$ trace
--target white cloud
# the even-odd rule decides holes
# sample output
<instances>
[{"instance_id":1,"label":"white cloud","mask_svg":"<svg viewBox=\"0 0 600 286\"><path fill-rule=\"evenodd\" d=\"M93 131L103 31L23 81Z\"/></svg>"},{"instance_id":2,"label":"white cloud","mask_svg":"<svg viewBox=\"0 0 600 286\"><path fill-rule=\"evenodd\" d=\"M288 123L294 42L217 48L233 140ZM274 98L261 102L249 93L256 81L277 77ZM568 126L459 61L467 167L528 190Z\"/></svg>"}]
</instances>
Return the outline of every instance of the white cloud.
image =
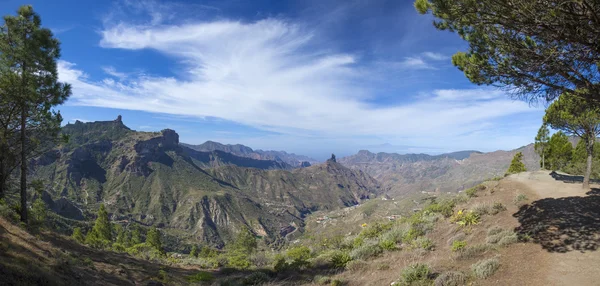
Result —
<instances>
[{"instance_id":1,"label":"white cloud","mask_svg":"<svg viewBox=\"0 0 600 286\"><path fill-rule=\"evenodd\" d=\"M510 101L504 93L488 89L436 90L409 103L381 107L366 100L374 96L368 86L358 84L357 79L365 78L364 69L356 67L358 59L352 55L319 50L310 32L297 25L273 18L251 23L224 21L185 24L177 26L157 25L129 25L122 23L102 31L101 47L136 50L151 49L178 59L184 66L182 78L133 75L122 81L92 81L73 64L63 61L59 62L60 79L73 85L71 104L137 110L181 116L214 117L236 122L257 128L295 136L389 136L422 138L429 137L446 138L480 129L482 125L506 116L533 111L526 103ZM397 64L407 69L432 69L421 57L413 57ZM114 76L123 75L114 69L107 69ZM397 95L408 98L413 95Z\"/></svg>"},{"instance_id":2,"label":"white cloud","mask_svg":"<svg viewBox=\"0 0 600 286\"><path fill-rule=\"evenodd\" d=\"M435 69L434 67L427 63L420 57L408 57L403 60L403 61L395 63L391 63L397 68L408 69Z\"/></svg>"},{"instance_id":3,"label":"white cloud","mask_svg":"<svg viewBox=\"0 0 600 286\"><path fill-rule=\"evenodd\" d=\"M111 66L106 66L101 69L107 74L120 80L122 80L126 79L128 75L126 73L118 72L117 72L115 68Z\"/></svg>"},{"instance_id":4,"label":"white cloud","mask_svg":"<svg viewBox=\"0 0 600 286\"><path fill-rule=\"evenodd\" d=\"M427 58L435 61L439 61L448 59L450 57L448 57L444 55L439 53L429 52L426 52L422 53L422 55Z\"/></svg>"}]
</instances>

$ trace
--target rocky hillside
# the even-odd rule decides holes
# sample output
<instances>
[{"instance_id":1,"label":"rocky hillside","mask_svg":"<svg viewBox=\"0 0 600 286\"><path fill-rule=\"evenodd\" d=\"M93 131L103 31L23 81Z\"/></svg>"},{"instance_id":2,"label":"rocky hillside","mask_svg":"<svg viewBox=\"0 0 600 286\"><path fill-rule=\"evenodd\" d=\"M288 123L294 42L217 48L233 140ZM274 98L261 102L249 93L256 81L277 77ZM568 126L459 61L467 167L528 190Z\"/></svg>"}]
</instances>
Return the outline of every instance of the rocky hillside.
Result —
<instances>
[{"instance_id":1,"label":"rocky hillside","mask_svg":"<svg viewBox=\"0 0 600 286\"><path fill-rule=\"evenodd\" d=\"M200 239L221 246L231 235L244 226L250 227L255 233L273 241L302 226L304 214L319 209L333 209L356 204L374 194L381 192L381 187L374 179L360 171L353 171L339 164L331 163L291 171L281 170L286 167L277 161L247 158L220 151L203 152L190 149L179 144L179 137L174 130L151 133L133 131L126 127L119 118L114 121L87 123L78 122L64 127L63 133L69 136L70 140L37 159L32 165L34 177L41 179L46 183L46 192L43 197L57 213L76 220L89 219L89 215L102 203L106 205L114 221L135 222L147 225L156 225L182 237Z\"/></svg>"},{"instance_id":2,"label":"rocky hillside","mask_svg":"<svg viewBox=\"0 0 600 286\"><path fill-rule=\"evenodd\" d=\"M427 192L453 192L462 190L494 177L503 176L516 152L523 152L525 164L528 170L539 170L539 156L534 152L533 143L512 151L498 151L487 153L483 153L475 151L464 151L433 156L424 154L410 154L404 155L389 153L372 153L363 149L357 154L339 159L340 163L352 169L361 170L372 176L390 190L390 194L396 195L426 191Z\"/></svg>"},{"instance_id":3,"label":"rocky hillside","mask_svg":"<svg viewBox=\"0 0 600 286\"><path fill-rule=\"evenodd\" d=\"M211 151L220 151L229 153L237 156L263 160L273 160L290 166L294 168L305 167L319 163L319 161L309 157L286 152L284 151L269 151L271 150L264 151L259 149L255 150L244 145L238 144L233 145L229 144L223 144L212 141L208 141L202 144L198 145L181 144L185 146L198 151L210 152Z\"/></svg>"}]
</instances>

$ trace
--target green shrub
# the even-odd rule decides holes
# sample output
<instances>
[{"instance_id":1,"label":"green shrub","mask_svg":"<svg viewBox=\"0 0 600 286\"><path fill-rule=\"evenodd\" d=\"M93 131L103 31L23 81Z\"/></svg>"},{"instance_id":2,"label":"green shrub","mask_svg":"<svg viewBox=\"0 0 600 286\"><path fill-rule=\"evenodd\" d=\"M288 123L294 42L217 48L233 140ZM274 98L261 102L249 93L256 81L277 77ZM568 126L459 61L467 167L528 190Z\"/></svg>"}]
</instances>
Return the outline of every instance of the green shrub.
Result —
<instances>
[{"instance_id":1,"label":"green shrub","mask_svg":"<svg viewBox=\"0 0 600 286\"><path fill-rule=\"evenodd\" d=\"M385 224L380 223L376 223L369 225L363 229L359 235L359 237L362 237L368 239L376 238L380 236L383 233L391 229L393 225L393 221L389 223L385 223Z\"/></svg>"},{"instance_id":2,"label":"green shrub","mask_svg":"<svg viewBox=\"0 0 600 286\"><path fill-rule=\"evenodd\" d=\"M381 263L383 264L378 264L377 266L377 270L388 270L390 269L390 265L386 263Z\"/></svg>"},{"instance_id":3,"label":"green shrub","mask_svg":"<svg viewBox=\"0 0 600 286\"><path fill-rule=\"evenodd\" d=\"M193 245L189 254L189 256L194 257L198 257L198 251L196 245Z\"/></svg>"},{"instance_id":4,"label":"green shrub","mask_svg":"<svg viewBox=\"0 0 600 286\"><path fill-rule=\"evenodd\" d=\"M191 283L205 282L209 282L214 280L214 278L213 274L208 272L201 271L193 275L187 277L186 280Z\"/></svg>"},{"instance_id":5,"label":"green shrub","mask_svg":"<svg viewBox=\"0 0 600 286\"><path fill-rule=\"evenodd\" d=\"M492 207L487 203L478 203L480 204L476 204L472 209L473 212L480 216L487 215L491 213L492 211Z\"/></svg>"},{"instance_id":6,"label":"green shrub","mask_svg":"<svg viewBox=\"0 0 600 286\"><path fill-rule=\"evenodd\" d=\"M352 248L356 248L362 246L364 243L364 238L360 237L357 237L353 239L352 244Z\"/></svg>"},{"instance_id":7,"label":"green shrub","mask_svg":"<svg viewBox=\"0 0 600 286\"><path fill-rule=\"evenodd\" d=\"M401 276L400 284L405 285L424 284L430 281L429 276L431 274L431 270L429 266L425 264L417 263L409 266L402 271Z\"/></svg>"},{"instance_id":8,"label":"green shrub","mask_svg":"<svg viewBox=\"0 0 600 286\"><path fill-rule=\"evenodd\" d=\"M286 253L287 257L291 259L292 260L292 264L296 267L305 267L311 264L307 261L311 258L311 252L309 248L305 246L299 246L289 249Z\"/></svg>"},{"instance_id":9,"label":"green shrub","mask_svg":"<svg viewBox=\"0 0 600 286\"><path fill-rule=\"evenodd\" d=\"M425 231L420 226L416 225L415 226L411 226L407 232L404 235L402 239L403 242L406 243L411 243L416 239L421 236L425 234Z\"/></svg>"},{"instance_id":10,"label":"green shrub","mask_svg":"<svg viewBox=\"0 0 600 286\"><path fill-rule=\"evenodd\" d=\"M435 202L427 206L424 210L425 212L438 213L442 214L445 217L449 217L453 214L453 210L455 206L455 202L451 200L446 200L439 202Z\"/></svg>"},{"instance_id":11,"label":"green shrub","mask_svg":"<svg viewBox=\"0 0 600 286\"><path fill-rule=\"evenodd\" d=\"M278 273L287 271L290 267L290 265L282 255L277 255L274 260L274 266L273 268L275 272L279 272Z\"/></svg>"},{"instance_id":12,"label":"green shrub","mask_svg":"<svg viewBox=\"0 0 600 286\"><path fill-rule=\"evenodd\" d=\"M408 232L409 228L403 225L404 226L396 226L381 235L381 239L379 240L387 241L391 241L395 243L399 243L402 241L402 237Z\"/></svg>"},{"instance_id":13,"label":"green shrub","mask_svg":"<svg viewBox=\"0 0 600 286\"><path fill-rule=\"evenodd\" d=\"M352 260L352 258L348 253L340 251L336 251L331 257L331 263L334 268L345 268L348 262Z\"/></svg>"},{"instance_id":14,"label":"green shrub","mask_svg":"<svg viewBox=\"0 0 600 286\"><path fill-rule=\"evenodd\" d=\"M414 246L426 250L433 250L434 246L435 246L432 240L426 237L420 237L414 240Z\"/></svg>"},{"instance_id":15,"label":"green shrub","mask_svg":"<svg viewBox=\"0 0 600 286\"><path fill-rule=\"evenodd\" d=\"M469 226L474 225L479 223L480 216L476 213L472 211L467 211L459 210L456 214L451 217L451 221L456 223L462 226Z\"/></svg>"},{"instance_id":16,"label":"green shrub","mask_svg":"<svg viewBox=\"0 0 600 286\"><path fill-rule=\"evenodd\" d=\"M112 250L116 252L126 252L126 247L119 243L116 243L116 242L112 244Z\"/></svg>"},{"instance_id":17,"label":"green shrub","mask_svg":"<svg viewBox=\"0 0 600 286\"><path fill-rule=\"evenodd\" d=\"M458 251L462 251L467 245L467 242L465 241L454 241L452 244L451 250L454 252Z\"/></svg>"},{"instance_id":18,"label":"green shrub","mask_svg":"<svg viewBox=\"0 0 600 286\"><path fill-rule=\"evenodd\" d=\"M244 278L244 285L260 285L265 283L269 281L269 277L266 273L260 272L254 272Z\"/></svg>"},{"instance_id":19,"label":"green shrub","mask_svg":"<svg viewBox=\"0 0 600 286\"><path fill-rule=\"evenodd\" d=\"M249 254L246 253L240 250L236 249L227 254L227 265L234 268L241 269L248 269L251 265L251 263L249 259Z\"/></svg>"},{"instance_id":20,"label":"green shrub","mask_svg":"<svg viewBox=\"0 0 600 286\"><path fill-rule=\"evenodd\" d=\"M491 214L494 215L495 215L501 212L506 210L506 207L500 202L495 202L492 207Z\"/></svg>"},{"instance_id":21,"label":"green shrub","mask_svg":"<svg viewBox=\"0 0 600 286\"><path fill-rule=\"evenodd\" d=\"M448 271L439 275L435 280L434 285L437 286L461 286L466 284L467 280L467 278L465 274L461 272L455 271Z\"/></svg>"},{"instance_id":22,"label":"green shrub","mask_svg":"<svg viewBox=\"0 0 600 286\"><path fill-rule=\"evenodd\" d=\"M342 280L336 279L334 279L332 280L330 285L333 286L340 286L344 285L344 282Z\"/></svg>"},{"instance_id":23,"label":"green shrub","mask_svg":"<svg viewBox=\"0 0 600 286\"><path fill-rule=\"evenodd\" d=\"M10 206L5 200L6 199L0 199L0 215L13 223L15 223L19 221L19 212L15 210L15 208Z\"/></svg>"},{"instance_id":24,"label":"green shrub","mask_svg":"<svg viewBox=\"0 0 600 286\"><path fill-rule=\"evenodd\" d=\"M482 191L486 189L485 185L484 185L481 184L474 187L470 188L465 191L466 195L470 198L478 196L476 195L478 191Z\"/></svg>"},{"instance_id":25,"label":"green shrub","mask_svg":"<svg viewBox=\"0 0 600 286\"><path fill-rule=\"evenodd\" d=\"M366 259L380 255L383 251L381 247L379 245L375 244L366 244L364 245L354 249L350 252L350 256L354 259L359 259L366 260Z\"/></svg>"},{"instance_id":26,"label":"green shrub","mask_svg":"<svg viewBox=\"0 0 600 286\"><path fill-rule=\"evenodd\" d=\"M205 258L216 258L218 255L218 251L207 246L203 246L200 251L198 255L198 257Z\"/></svg>"},{"instance_id":27,"label":"green shrub","mask_svg":"<svg viewBox=\"0 0 600 286\"><path fill-rule=\"evenodd\" d=\"M398 249L397 245L395 241L387 240L382 240L384 239L380 240L379 245L383 250L392 251L396 250Z\"/></svg>"},{"instance_id":28,"label":"green shrub","mask_svg":"<svg viewBox=\"0 0 600 286\"><path fill-rule=\"evenodd\" d=\"M516 233L510 230L502 230L498 231L492 231L494 232L489 231L488 234L491 232L492 234L487 237L486 242L489 244L497 244L503 246L504 246L515 243L518 241L518 237Z\"/></svg>"},{"instance_id":29,"label":"green shrub","mask_svg":"<svg viewBox=\"0 0 600 286\"><path fill-rule=\"evenodd\" d=\"M499 267L499 262L497 258L492 258L488 259L482 260L476 263L471 266L471 269L474 275L478 278L484 279L489 277L495 273Z\"/></svg>"}]
</instances>

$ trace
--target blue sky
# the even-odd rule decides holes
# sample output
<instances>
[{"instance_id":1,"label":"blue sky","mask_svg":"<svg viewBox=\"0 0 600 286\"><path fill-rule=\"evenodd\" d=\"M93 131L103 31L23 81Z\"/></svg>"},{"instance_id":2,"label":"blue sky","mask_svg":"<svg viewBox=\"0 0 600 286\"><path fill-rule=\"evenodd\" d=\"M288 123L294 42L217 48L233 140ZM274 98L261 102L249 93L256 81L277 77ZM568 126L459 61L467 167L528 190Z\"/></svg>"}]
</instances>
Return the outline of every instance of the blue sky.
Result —
<instances>
[{"instance_id":1,"label":"blue sky","mask_svg":"<svg viewBox=\"0 0 600 286\"><path fill-rule=\"evenodd\" d=\"M544 108L513 100L502 91L471 84L450 62L450 55L467 47L456 34L435 30L430 17L417 15L410 0L383 0L211 1L54 1L28 1L42 17L43 25L53 30L62 43L62 55L59 65L60 80L73 84L73 96L60 109L66 122L111 120L122 114L124 123L134 130L155 131L167 128L176 129L182 142L195 144L210 140L226 143L241 143L257 149L284 150L323 159L333 152L340 156L352 154L361 149L403 153L423 152L432 154L469 149L485 151L516 148L531 142L541 123ZM13 14L22 2L6 0L0 2L1 14Z\"/></svg>"}]
</instances>

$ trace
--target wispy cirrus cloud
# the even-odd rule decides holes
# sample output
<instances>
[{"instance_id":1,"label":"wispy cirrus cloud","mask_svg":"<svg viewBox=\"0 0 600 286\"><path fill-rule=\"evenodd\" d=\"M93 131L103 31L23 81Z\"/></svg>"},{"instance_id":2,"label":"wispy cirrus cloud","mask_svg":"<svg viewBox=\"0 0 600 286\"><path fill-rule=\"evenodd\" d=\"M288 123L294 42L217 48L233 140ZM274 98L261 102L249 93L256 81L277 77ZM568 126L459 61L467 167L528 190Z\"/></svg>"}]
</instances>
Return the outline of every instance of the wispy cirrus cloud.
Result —
<instances>
[{"instance_id":1,"label":"wispy cirrus cloud","mask_svg":"<svg viewBox=\"0 0 600 286\"><path fill-rule=\"evenodd\" d=\"M100 80L92 80L72 62L59 61L60 79L72 84L74 93L69 104L126 109L199 118L214 117L289 136L320 137L334 137L379 136L425 138L447 138L481 129L482 124L493 124L503 117L534 111L525 103L512 101L502 92L485 88L449 90L434 90L420 95L418 99L386 106L374 105L369 101L375 94L371 86L363 83L369 72L356 55L336 52L322 46L314 37L314 31L302 25L281 19L269 18L252 22L224 20L187 22L179 25L157 24L163 21L153 20L144 24L134 24L123 22L108 26L101 33L100 46L109 49L141 50L150 49L173 58L175 64L181 66L181 76L175 77L124 74L111 67L104 67L104 72L112 77ZM432 63L448 59L444 55L431 52L425 52L398 62L381 63L405 70L420 70L437 69ZM401 97L412 98L413 94L397 94Z\"/></svg>"}]
</instances>

